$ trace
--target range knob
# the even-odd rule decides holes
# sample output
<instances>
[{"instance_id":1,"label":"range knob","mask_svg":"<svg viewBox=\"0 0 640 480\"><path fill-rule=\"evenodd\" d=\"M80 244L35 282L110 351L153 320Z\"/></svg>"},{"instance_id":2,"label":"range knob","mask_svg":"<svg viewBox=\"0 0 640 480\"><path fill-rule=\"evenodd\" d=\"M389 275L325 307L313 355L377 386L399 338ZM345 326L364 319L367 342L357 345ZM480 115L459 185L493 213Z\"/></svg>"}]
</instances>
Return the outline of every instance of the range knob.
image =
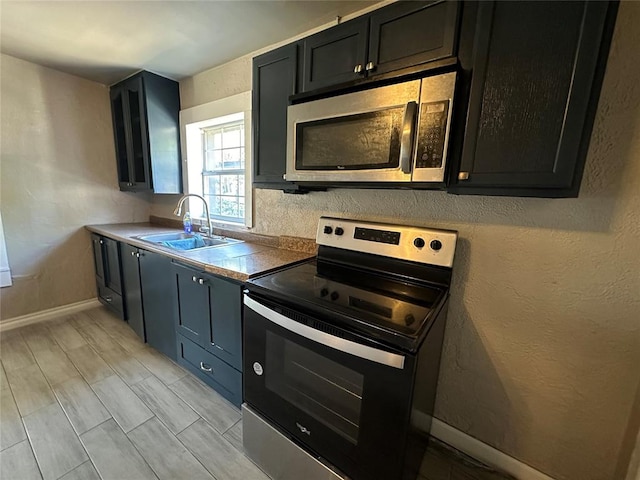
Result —
<instances>
[{"instance_id":1,"label":"range knob","mask_svg":"<svg viewBox=\"0 0 640 480\"><path fill-rule=\"evenodd\" d=\"M442 245L441 241L437 240L432 240L430 243L430 248L435 251L439 251L442 247Z\"/></svg>"},{"instance_id":2,"label":"range knob","mask_svg":"<svg viewBox=\"0 0 640 480\"><path fill-rule=\"evenodd\" d=\"M422 248L425 246L425 242L423 238L417 237L419 238L415 238L413 244L418 248Z\"/></svg>"},{"instance_id":3,"label":"range knob","mask_svg":"<svg viewBox=\"0 0 640 480\"><path fill-rule=\"evenodd\" d=\"M334 301L338 299L339 297L339 293L337 291L333 291L330 296L331 300Z\"/></svg>"},{"instance_id":4,"label":"range knob","mask_svg":"<svg viewBox=\"0 0 640 480\"><path fill-rule=\"evenodd\" d=\"M325 226L324 227L324 234L331 234L333 231L332 227L328 225L327 225Z\"/></svg>"},{"instance_id":5,"label":"range knob","mask_svg":"<svg viewBox=\"0 0 640 480\"><path fill-rule=\"evenodd\" d=\"M326 297L329 293L328 289L326 288L322 288L320 292L320 296L322 297Z\"/></svg>"},{"instance_id":6,"label":"range knob","mask_svg":"<svg viewBox=\"0 0 640 480\"><path fill-rule=\"evenodd\" d=\"M340 236L344 234L344 232L343 228L339 227L336 227L335 230L335 235Z\"/></svg>"}]
</instances>

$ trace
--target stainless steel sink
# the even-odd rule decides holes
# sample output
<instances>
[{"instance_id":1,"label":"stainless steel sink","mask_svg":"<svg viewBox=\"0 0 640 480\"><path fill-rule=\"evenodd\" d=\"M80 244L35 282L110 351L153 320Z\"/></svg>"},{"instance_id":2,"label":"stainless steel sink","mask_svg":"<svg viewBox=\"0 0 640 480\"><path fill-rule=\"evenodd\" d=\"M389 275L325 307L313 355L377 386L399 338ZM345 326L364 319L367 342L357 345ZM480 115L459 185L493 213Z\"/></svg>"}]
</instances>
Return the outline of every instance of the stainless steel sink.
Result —
<instances>
[{"instance_id":1,"label":"stainless steel sink","mask_svg":"<svg viewBox=\"0 0 640 480\"><path fill-rule=\"evenodd\" d=\"M151 243L178 250L187 251L228 245L242 243L242 241L223 237L208 237L198 234L189 234L180 232L174 233L165 233L137 236L138 239Z\"/></svg>"}]
</instances>

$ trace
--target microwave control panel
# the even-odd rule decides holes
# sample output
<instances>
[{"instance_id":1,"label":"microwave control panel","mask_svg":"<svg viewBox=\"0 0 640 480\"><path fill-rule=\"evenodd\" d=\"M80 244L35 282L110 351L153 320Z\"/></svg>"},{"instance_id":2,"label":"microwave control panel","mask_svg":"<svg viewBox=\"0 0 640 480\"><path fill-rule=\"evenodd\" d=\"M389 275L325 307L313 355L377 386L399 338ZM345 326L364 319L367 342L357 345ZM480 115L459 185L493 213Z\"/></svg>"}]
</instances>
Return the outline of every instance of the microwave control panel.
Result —
<instances>
[{"instance_id":1,"label":"microwave control panel","mask_svg":"<svg viewBox=\"0 0 640 480\"><path fill-rule=\"evenodd\" d=\"M418 137L415 168L442 168L444 157L444 151L449 110L449 100L440 101L421 104L418 127Z\"/></svg>"}]
</instances>

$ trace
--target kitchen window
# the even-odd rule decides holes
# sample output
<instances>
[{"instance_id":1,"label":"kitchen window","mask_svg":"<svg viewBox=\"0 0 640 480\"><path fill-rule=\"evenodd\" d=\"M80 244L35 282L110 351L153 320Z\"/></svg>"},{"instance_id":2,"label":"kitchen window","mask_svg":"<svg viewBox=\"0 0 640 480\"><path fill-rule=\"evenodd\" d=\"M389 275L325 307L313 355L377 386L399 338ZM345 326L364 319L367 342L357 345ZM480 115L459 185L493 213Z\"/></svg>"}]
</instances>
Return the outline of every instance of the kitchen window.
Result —
<instances>
[{"instance_id":1,"label":"kitchen window","mask_svg":"<svg viewBox=\"0 0 640 480\"><path fill-rule=\"evenodd\" d=\"M250 163L251 153L250 109L251 101L250 91L238 95L184 110L180 112L181 130L183 137L182 146L184 162L183 173L185 192L201 195L207 200L212 221L250 226L252 222L251 181ZM192 201L188 207L192 218L204 219L205 215L201 202Z\"/></svg>"}]
</instances>

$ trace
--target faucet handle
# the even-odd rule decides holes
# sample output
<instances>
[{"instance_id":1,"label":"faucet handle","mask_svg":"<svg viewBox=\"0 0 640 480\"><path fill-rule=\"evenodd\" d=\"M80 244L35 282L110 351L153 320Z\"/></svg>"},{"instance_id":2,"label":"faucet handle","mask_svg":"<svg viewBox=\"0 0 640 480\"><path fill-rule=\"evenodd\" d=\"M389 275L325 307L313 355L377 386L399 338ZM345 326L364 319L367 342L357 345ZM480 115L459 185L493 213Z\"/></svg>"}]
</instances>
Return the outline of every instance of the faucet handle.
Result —
<instances>
[{"instance_id":1,"label":"faucet handle","mask_svg":"<svg viewBox=\"0 0 640 480\"><path fill-rule=\"evenodd\" d=\"M199 232L208 234L209 235L212 233L208 230L210 230L208 226L201 225L199 228Z\"/></svg>"}]
</instances>

